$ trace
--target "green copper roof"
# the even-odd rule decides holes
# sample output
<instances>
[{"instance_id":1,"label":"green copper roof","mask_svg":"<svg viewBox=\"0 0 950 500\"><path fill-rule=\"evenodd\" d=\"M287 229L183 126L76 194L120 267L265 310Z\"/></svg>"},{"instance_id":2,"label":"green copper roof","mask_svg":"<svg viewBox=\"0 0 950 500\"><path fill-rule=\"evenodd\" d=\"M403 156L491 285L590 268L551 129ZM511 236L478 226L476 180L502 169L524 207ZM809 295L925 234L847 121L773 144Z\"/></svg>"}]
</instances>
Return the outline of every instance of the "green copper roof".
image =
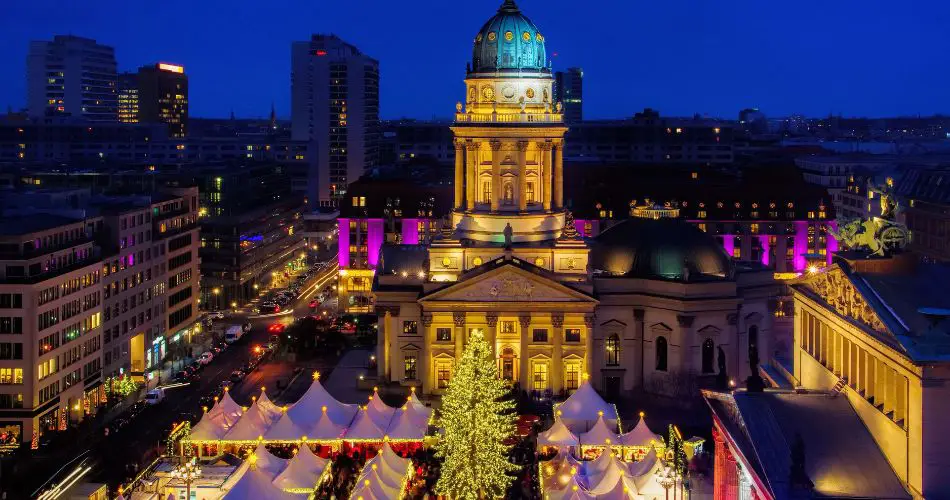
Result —
<instances>
[{"instance_id":1,"label":"green copper roof","mask_svg":"<svg viewBox=\"0 0 950 500\"><path fill-rule=\"evenodd\" d=\"M494 16L486 22L475 37L471 70L475 73L489 72L527 72L532 73L551 72L547 65L544 36L528 18L522 14L513 0L505 0Z\"/></svg>"}]
</instances>

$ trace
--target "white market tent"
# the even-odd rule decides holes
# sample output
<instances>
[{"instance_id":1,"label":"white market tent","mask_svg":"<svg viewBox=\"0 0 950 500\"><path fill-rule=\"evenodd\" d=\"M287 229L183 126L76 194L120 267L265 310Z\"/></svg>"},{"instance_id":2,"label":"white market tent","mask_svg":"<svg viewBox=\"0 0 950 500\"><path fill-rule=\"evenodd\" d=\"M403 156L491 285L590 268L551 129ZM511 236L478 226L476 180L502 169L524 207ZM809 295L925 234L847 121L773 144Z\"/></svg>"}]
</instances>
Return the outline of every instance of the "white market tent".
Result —
<instances>
[{"instance_id":1,"label":"white market tent","mask_svg":"<svg viewBox=\"0 0 950 500\"><path fill-rule=\"evenodd\" d=\"M596 423L598 416L602 414L611 429L618 429L619 420L615 406L605 401L590 384L586 377L575 392L569 396L566 400L555 407L555 415L559 416L573 433L578 434L587 431Z\"/></svg>"},{"instance_id":2,"label":"white market tent","mask_svg":"<svg viewBox=\"0 0 950 500\"><path fill-rule=\"evenodd\" d=\"M565 451L561 451L553 459L541 464L542 478L541 482L544 498L569 499L580 499L593 498L609 500L644 500L664 497L664 491L655 478L663 465L652 448L642 461L632 463L624 462L612 453L606 451L593 461L577 462Z\"/></svg>"},{"instance_id":3,"label":"white market tent","mask_svg":"<svg viewBox=\"0 0 950 500\"><path fill-rule=\"evenodd\" d=\"M407 408L414 417L414 418L418 418L417 425L428 425L432 418L434 411L431 407L428 407L417 398L415 391L415 387L410 387L410 394L407 398Z\"/></svg>"},{"instance_id":4,"label":"white market tent","mask_svg":"<svg viewBox=\"0 0 950 500\"><path fill-rule=\"evenodd\" d=\"M224 500L252 500L267 499L271 500L294 499L299 499L300 496L292 493L286 492L274 485L266 473L262 471L254 466L252 466L242 474L233 485L221 498Z\"/></svg>"},{"instance_id":5,"label":"white market tent","mask_svg":"<svg viewBox=\"0 0 950 500\"><path fill-rule=\"evenodd\" d=\"M304 436L308 435L307 429L300 426L295 423L285 411L278 421L274 425L270 427L264 435L264 439L268 441L299 441Z\"/></svg>"},{"instance_id":6,"label":"white market tent","mask_svg":"<svg viewBox=\"0 0 950 500\"><path fill-rule=\"evenodd\" d=\"M283 413L281 409L275 405L267 398L266 394L263 390L260 396L229 431L222 440L235 442L242 441L252 441L257 440L263 436L281 417Z\"/></svg>"},{"instance_id":7,"label":"white market tent","mask_svg":"<svg viewBox=\"0 0 950 500\"><path fill-rule=\"evenodd\" d=\"M365 464L350 498L357 499L361 497L365 500L374 499L401 499L408 478L412 472L412 464L410 459L399 457L388 444L384 444L380 452Z\"/></svg>"},{"instance_id":8,"label":"white market tent","mask_svg":"<svg viewBox=\"0 0 950 500\"><path fill-rule=\"evenodd\" d=\"M322 408L327 407L326 412L334 424L345 427L351 423L358 409L358 405L342 403L328 393L320 382L316 374L314 380L304 395L286 411L294 423L304 428L312 427L322 415Z\"/></svg>"},{"instance_id":9,"label":"white market tent","mask_svg":"<svg viewBox=\"0 0 950 500\"><path fill-rule=\"evenodd\" d=\"M288 461L275 456L268 451L263 445L259 445L252 454L256 457L253 464L257 471L271 481L286 467ZM228 490L233 489L234 485L252 468L252 460L244 460L227 479L222 486L223 489Z\"/></svg>"},{"instance_id":10,"label":"white market tent","mask_svg":"<svg viewBox=\"0 0 950 500\"><path fill-rule=\"evenodd\" d=\"M308 440L319 441L337 441L341 439L346 431L348 427L335 424L329 415L327 407L323 407L320 411L319 418L307 432Z\"/></svg>"},{"instance_id":11,"label":"white market tent","mask_svg":"<svg viewBox=\"0 0 950 500\"><path fill-rule=\"evenodd\" d=\"M217 440L223 438L235 423L239 420L243 413L243 409L231 398L229 392L226 391L220 401L217 401L213 407L203 415L199 422L191 429L191 439L198 440Z\"/></svg>"},{"instance_id":12,"label":"white market tent","mask_svg":"<svg viewBox=\"0 0 950 500\"><path fill-rule=\"evenodd\" d=\"M414 412L411 406L407 405L401 409L397 410L391 420L384 434L392 441L420 441L424 438L427 428L427 424L419 425L419 421L418 414Z\"/></svg>"},{"instance_id":13,"label":"white market tent","mask_svg":"<svg viewBox=\"0 0 950 500\"><path fill-rule=\"evenodd\" d=\"M389 425L395 413L396 409L385 404L379 396L378 391L374 387L374 394L369 397L368 404L363 408L379 429L386 429Z\"/></svg>"},{"instance_id":14,"label":"white market tent","mask_svg":"<svg viewBox=\"0 0 950 500\"><path fill-rule=\"evenodd\" d=\"M581 446L618 446L620 443L620 436L609 428L607 423L603 415L599 415L593 427L588 431L580 434L578 437Z\"/></svg>"},{"instance_id":15,"label":"white market tent","mask_svg":"<svg viewBox=\"0 0 950 500\"><path fill-rule=\"evenodd\" d=\"M325 473L329 471L330 460L319 457L313 454L308 445L302 445L298 450L294 457L288 461L286 468L273 480L273 484L285 491L292 491L296 492L311 491L322 481Z\"/></svg>"},{"instance_id":16,"label":"white market tent","mask_svg":"<svg viewBox=\"0 0 950 500\"><path fill-rule=\"evenodd\" d=\"M630 431L620 436L620 442L623 446L638 447L650 447L656 444L663 446L663 437L653 432L646 424L643 413L641 413L638 424Z\"/></svg>"},{"instance_id":17,"label":"white market tent","mask_svg":"<svg viewBox=\"0 0 950 500\"><path fill-rule=\"evenodd\" d=\"M546 431L539 433L537 442L538 446L555 446L559 448L575 447L579 445L579 441L578 436L571 432L560 418L557 418L551 428Z\"/></svg>"},{"instance_id":18,"label":"white market tent","mask_svg":"<svg viewBox=\"0 0 950 500\"><path fill-rule=\"evenodd\" d=\"M375 422L368 411L360 408L357 413L352 423L346 431L343 438L347 441L382 441L384 436L384 429L381 429Z\"/></svg>"}]
</instances>

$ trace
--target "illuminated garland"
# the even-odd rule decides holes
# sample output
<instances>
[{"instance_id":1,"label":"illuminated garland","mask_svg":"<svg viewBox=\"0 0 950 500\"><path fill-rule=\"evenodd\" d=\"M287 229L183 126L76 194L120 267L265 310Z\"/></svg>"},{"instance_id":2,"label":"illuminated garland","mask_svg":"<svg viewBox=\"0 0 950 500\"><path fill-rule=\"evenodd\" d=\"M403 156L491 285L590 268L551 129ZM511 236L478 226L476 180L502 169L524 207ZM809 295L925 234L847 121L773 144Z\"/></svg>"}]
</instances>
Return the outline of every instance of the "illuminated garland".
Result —
<instances>
[{"instance_id":1,"label":"illuminated garland","mask_svg":"<svg viewBox=\"0 0 950 500\"><path fill-rule=\"evenodd\" d=\"M455 500L472 500L503 497L512 479L508 474L518 469L507 458L510 447L503 442L515 433L514 402L502 399L508 391L505 381L498 376L496 363L492 359L491 348L480 331L474 331L470 338L442 400L439 423L446 433L436 446L437 455L445 460L435 489L438 494L448 496Z\"/></svg>"}]
</instances>

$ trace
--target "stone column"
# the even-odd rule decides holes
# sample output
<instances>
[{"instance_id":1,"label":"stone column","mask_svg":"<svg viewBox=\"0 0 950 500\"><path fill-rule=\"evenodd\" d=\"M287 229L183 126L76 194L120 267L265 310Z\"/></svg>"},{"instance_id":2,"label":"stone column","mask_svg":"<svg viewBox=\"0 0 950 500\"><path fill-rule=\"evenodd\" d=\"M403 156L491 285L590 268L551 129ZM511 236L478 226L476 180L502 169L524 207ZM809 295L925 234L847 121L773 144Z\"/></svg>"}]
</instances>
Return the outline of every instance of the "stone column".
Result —
<instances>
[{"instance_id":1,"label":"stone column","mask_svg":"<svg viewBox=\"0 0 950 500\"><path fill-rule=\"evenodd\" d=\"M563 328L564 320L564 313L551 313L551 320L553 328L552 334L553 336L553 348L550 378L552 391L556 394L560 392L563 386L562 375L563 370L562 353L562 345L564 338L564 332Z\"/></svg>"},{"instance_id":2,"label":"stone column","mask_svg":"<svg viewBox=\"0 0 950 500\"><path fill-rule=\"evenodd\" d=\"M584 357L585 361L584 371L582 373L589 375L591 380L595 380L594 377L592 362L593 346L593 330L595 322L595 315L592 313L584 315L585 327L585 353Z\"/></svg>"},{"instance_id":3,"label":"stone column","mask_svg":"<svg viewBox=\"0 0 950 500\"><path fill-rule=\"evenodd\" d=\"M486 314L486 318L487 328L485 334L485 340L489 343L493 358L495 358L496 352L497 325L498 319L498 313L490 312Z\"/></svg>"},{"instance_id":4,"label":"stone column","mask_svg":"<svg viewBox=\"0 0 950 500\"><path fill-rule=\"evenodd\" d=\"M466 147L465 162L466 166L466 210L470 211L474 210L478 191L477 180L478 162L480 161L478 152L481 144L477 142L467 142Z\"/></svg>"},{"instance_id":5,"label":"stone column","mask_svg":"<svg viewBox=\"0 0 950 500\"><path fill-rule=\"evenodd\" d=\"M422 316L423 332L423 339L420 357L417 361L417 376L421 383L422 394L427 394L431 392L432 382L429 377L430 371L431 346L434 341L434 336L432 330L433 317L431 313L424 312Z\"/></svg>"},{"instance_id":6,"label":"stone column","mask_svg":"<svg viewBox=\"0 0 950 500\"><path fill-rule=\"evenodd\" d=\"M528 141L518 141L517 146L517 158L519 169L518 185L519 187L519 212L526 212L527 208L527 179L526 156L526 152L528 148Z\"/></svg>"},{"instance_id":7,"label":"stone column","mask_svg":"<svg viewBox=\"0 0 950 500\"><path fill-rule=\"evenodd\" d=\"M541 142L537 144L542 153L541 170L543 180L540 187L543 199L543 209L548 212L551 210L552 198L552 144L547 142Z\"/></svg>"},{"instance_id":8,"label":"stone column","mask_svg":"<svg viewBox=\"0 0 950 500\"><path fill-rule=\"evenodd\" d=\"M528 376L529 366L528 361L529 343L531 339L530 333L531 317L528 312L519 316L519 320L521 329L519 356L519 374L518 379L523 391L528 388Z\"/></svg>"},{"instance_id":9,"label":"stone column","mask_svg":"<svg viewBox=\"0 0 950 500\"><path fill-rule=\"evenodd\" d=\"M635 339L633 341L639 345L630 351L638 353L636 357L639 361L639 369L634 371L634 387L641 389L644 385L647 357L645 351L645 309L633 309ZM624 363L623 358L621 358L621 362ZM620 355L623 356L623 351Z\"/></svg>"},{"instance_id":10,"label":"stone column","mask_svg":"<svg viewBox=\"0 0 950 500\"><path fill-rule=\"evenodd\" d=\"M455 169L454 186L455 198L454 207L461 210L464 206L464 193L463 189L465 184L464 180L465 168L465 142L458 140L454 141L455 151Z\"/></svg>"},{"instance_id":11,"label":"stone column","mask_svg":"<svg viewBox=\"0 0 950 500\"><path fill-rule=\"evenodd\" d=\"M561 208L564 206L563 201L563 143L559 143L555 146L554 155L554 182L554 204L555 208Z\"/></svg>"},{"instance_id":12,"label":"stone column","mask_svg":"<svg viewBox=\"0 0 950 500\"><path fill-rule=\"evenodd\" d=\"M492 154L492 172L491 176L492 188L490 204L490 209L493 214L499 210L499 203L502 195L501 191L502 187L501 185L500 164L502 160L502 142L494 140L490 142Z\"/></svg>"},{"instance_id":13,"label":"stone column","mask_svg":"<svg viewBox=\"0 0 950 500\"><path fill-rule=\"evenodd\" d=\"M453 331L454 337L455 355L455 364L460 361L464 347L464 340L466 320L466 316L464 312L458 311L453 312L454 332Z\"/></svg>"}]
</instances>

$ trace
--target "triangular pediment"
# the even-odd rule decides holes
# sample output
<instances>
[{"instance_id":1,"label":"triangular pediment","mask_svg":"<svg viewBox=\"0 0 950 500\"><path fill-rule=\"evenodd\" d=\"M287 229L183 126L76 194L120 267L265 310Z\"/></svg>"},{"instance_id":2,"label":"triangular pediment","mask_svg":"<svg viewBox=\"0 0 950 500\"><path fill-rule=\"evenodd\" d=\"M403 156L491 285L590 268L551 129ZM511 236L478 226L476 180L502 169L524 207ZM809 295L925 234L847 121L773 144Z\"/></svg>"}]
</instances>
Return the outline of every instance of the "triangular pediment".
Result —
<instances>
[{"instance_id":1,"label":"triangular pediment","mask_svg":"<svg viewBox=\"0 0 950 500\"><path fill-rule=\"evenodd\" d=\"M470 276L445 287L432 292L420 299L421 303L462 301L469 302L578 302L597 303L595 299L584 293L569 287L543 275L523 269L513 262L505 262L493 269Z\"/></svg>"},{"instance_id":2,"label":"triangular pediment","mask_svg":"<svg viewBox=\"0 0 950 500\"><path fill-rule=\"evenodd\" d=\"M715 326L711 325L707 325L696 331L703 336L718 336L722 331L721 329Z\"/></svg>"},{"instance_id":3,"label":"triangular pediment","mask_svg":"<svg viewBox=\"0 0 950 500\"><path fill-rule=\"evenodd\" d=\"M795 286L805 289L843 316L851 319L879 332L890 333L875 309L857 286L852 282L851 277L836 265L824 271L806 276L797 282Z\"/></svg>"},{"instance_id":4,"label":"triangular pediment","mask_svg":"<svg viewBox=\"0 0 950 500\"><path fill-rule=\"evenodd\" d=\"M659 322L661 323L655 323L648 328L652 331L661 333L664 332L668 333L673 331L667 324Z\"/></svg>"}]
</instances>

